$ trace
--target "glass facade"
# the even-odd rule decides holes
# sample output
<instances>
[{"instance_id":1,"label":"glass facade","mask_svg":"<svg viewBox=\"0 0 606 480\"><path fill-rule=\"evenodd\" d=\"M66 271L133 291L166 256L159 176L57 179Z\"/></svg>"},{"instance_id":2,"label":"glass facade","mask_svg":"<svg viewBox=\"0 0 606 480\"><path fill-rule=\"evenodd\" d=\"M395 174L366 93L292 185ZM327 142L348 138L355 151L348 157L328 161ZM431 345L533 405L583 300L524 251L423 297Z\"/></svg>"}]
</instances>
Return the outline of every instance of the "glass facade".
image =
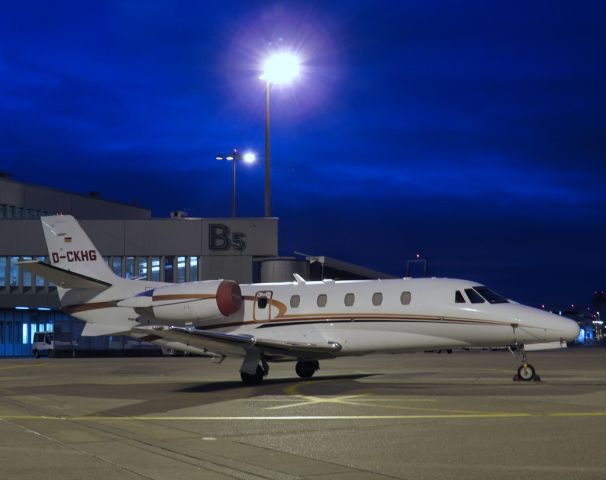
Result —
<instances>
[{"instance_id":1,"label":"glass facade","mask_svg":"<svg viewBox=\"0 0 606 480\"><path fill-rule=\"evenodd\" d=\"M120 350L133 348L142 349L158 349L154 345L136 341L128 337L117 336L111 337L80 337L85 323L61 312L45 308L18 307L0 309L0 356L31 356L34 334L38 332L54 332L54 341L59 355L62 349L64 354L71 354L71 350ZM127 278L137 278L155 281L177 282L196 281L199 277L199 256L113 256L104 257L112 271ZM52 292L56 287L42 277L21 270L18 262L35 260L47 262L48 258L44 256L0 256L0 295L14 296L17 305L22 302L27 305L30 296Z\"/></svg>"},{"instance_id":2,"label":"glass facade","mask_svg":"<svg viewBox=\"0 0 606 480\"><path fill-rule=\"evenodd\" d=\"M128 278L181 283L188 281L197 281L200 275L199 264L199 256L155 256L151 257L143 256L113 256L105 258L110 268L116 275ZM46 291L55 287L52 283L46 282L44 278L21 270L18 263L22 261L30 261L35 260L43 262L48 262L47 256L0 256L0 294L12 292L22 294Z\"/></svg>"},{"instance_id":3,"label":"glass facade","mask_svg":"<svg viewBox=\"0 0 606 480\"><path fill-rule=\"evenodd\" d=\"M7 219L36 219L42 216L49 215L50 213L46 211L31 209L23 208L12 205L0 204L0 219L6 218Z\"/></svg>"}]
</instances>

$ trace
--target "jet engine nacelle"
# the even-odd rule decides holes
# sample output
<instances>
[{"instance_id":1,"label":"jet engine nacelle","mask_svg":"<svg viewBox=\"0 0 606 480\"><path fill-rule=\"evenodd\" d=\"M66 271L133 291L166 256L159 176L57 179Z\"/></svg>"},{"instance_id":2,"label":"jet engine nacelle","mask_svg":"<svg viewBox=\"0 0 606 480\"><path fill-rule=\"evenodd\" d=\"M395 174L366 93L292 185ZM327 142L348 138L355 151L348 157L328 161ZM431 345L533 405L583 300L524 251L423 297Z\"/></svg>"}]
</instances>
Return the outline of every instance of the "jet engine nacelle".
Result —
<instances>
[{"instance_id":1,"label":"jet engine nacelle","mask_svg":"<svg viewBox=\"0 0 606 480\"><path fill-rule=\"evenodd\" d=\"M117 306L150 309L155 319L166 322L182 323L226 317L235 314L242 308L242 295L239 285L235 282L227 280L206 281L172 285L158 288L121 301Z\"/></svg>"}]
</instances>

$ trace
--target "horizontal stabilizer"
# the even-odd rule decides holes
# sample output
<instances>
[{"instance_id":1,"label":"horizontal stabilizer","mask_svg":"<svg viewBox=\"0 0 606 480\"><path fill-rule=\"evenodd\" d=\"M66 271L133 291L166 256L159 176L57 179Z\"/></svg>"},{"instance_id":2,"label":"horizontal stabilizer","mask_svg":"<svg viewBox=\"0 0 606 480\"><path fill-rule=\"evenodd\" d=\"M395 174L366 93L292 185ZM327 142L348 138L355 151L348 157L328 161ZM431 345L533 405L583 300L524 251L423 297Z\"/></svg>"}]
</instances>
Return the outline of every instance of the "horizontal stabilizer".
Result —
<instances>
[{"instance_id":1,"label":"horizontal stabilizer","mask_svg":"<svg viewBox=\"0 0 606 480\"><path fill-rule=\"evenodd\" d=\"M17 263L23 270L44 278L48 281L64 289L92 289L103 290L109 288L111 284L57 267L38 261L26 261Z\"/></svg>"},{"instance_id":2,"label":"horizontal stabilizer","mask_svg":"<svg viewBox=\"0 0 606 480\"><path fill-rule=\"evenodd\" d=\"M284 340L262 339L251 335L241 334L232 334L191 328L175 327L155 327L151 329L147 327L133 329L139 333L146 333L156 335L163 338L192 345L219 353L224 353L226 348L233 352L234 348L241 349L243 353L252 347L260 349L266 354L297 358L298 357L329 358L333 357L342 349L341 345L335 342L328 342L324 344L316 344Z\"/></svg>"},{"instance_id":3,"label":"horizontal stabilizer","mask_svg":"<svg viewBox=\"0 0 606 480\"><path fill-rule=\"evenodd\" d=\"M92 336L111 335L128 334L129 330L129 326L114 324L87 323L86 323L82 332L81 336Z\"/></svg>"}]
</instances>

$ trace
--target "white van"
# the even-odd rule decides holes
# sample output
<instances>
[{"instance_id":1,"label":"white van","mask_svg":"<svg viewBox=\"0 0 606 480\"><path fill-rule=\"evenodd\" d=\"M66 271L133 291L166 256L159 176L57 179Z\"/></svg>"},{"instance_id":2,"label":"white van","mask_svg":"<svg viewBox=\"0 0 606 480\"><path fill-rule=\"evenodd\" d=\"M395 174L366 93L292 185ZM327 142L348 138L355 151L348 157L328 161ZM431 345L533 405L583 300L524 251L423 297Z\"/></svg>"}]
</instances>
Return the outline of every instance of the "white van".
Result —
<instances>
[{"instance_id":1,"label":"white van","mask_svg":"<svg viewBox=\"0 0 606 480\"><path fill-rule=\"evenodd\" d=\"M38 332L34 334L32 346L32 352L35 357L38 358L42 355L50 356L53 350L54 346L54 334L51 332Z\"/></svg>"}]
</instances>

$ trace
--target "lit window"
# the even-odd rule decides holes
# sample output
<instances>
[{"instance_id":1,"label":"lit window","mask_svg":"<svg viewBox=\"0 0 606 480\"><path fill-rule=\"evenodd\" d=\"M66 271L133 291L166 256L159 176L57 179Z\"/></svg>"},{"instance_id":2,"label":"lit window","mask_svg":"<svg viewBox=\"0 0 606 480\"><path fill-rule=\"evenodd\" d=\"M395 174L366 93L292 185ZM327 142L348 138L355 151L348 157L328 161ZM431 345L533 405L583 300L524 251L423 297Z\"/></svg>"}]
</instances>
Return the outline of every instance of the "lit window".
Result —
<instances>
[{"instance_id":1,"label":"lit window","mask_svg":"<svg viewBox=\"0 0 606 480\"><path fill-rule=\"evenodd\" d=\"M125 257L125 278L134 278L135 274L135 258L131 256L127 256L129 257Z\"/></svg>"},{"instance_id":2,"label":"lit window","mask_svg":"<svg viewBox=\"0 0 606 480\"><path fill-rule=\"evenodd\" d=\"M10 286L13 287L17 287L19 284L19 270L18 265L19 257L14 256L16 257L10 257Z\"/></svg>"},{"instance_id":3,"label":"lit window","mask_svg":"<svg viewBox=\"0 0 606 480\"><path fill-rule=\"evenodd\" d=\"M148 271L147 262L147 257L138 257L138 267L137 276L140 278L147 279L148 275L147 276Z\"/></svg>"},{"instance_id":4,"label":"lit window","mask_svg":"<svg viewBox=\"0 0 606 480\"><path fill-rule=\"evenodd\" d=\"M400 301L402 305L409 305L411 302L411 293L407 291L405 291L401 293L400 297Z\"/></svg>"},{"instance_id":5,"label":"lit window","mask_svg":"<svg viewBox=\"0 0 606 480\"><path fill-rule=\"evenodd\" d=\"M327 303L327 295L325 294L319 294L317 298L317 303L318 307L325 307Z\"/></svg>"},{"instance_id":6,"label":"lit window","mask_svg":"<svg viewBox=\"0 0 606 480\"><path fill-rule=\"evenodd\" d=\"M194 256L193 256L191 257L190 258L190 281L197 281L198 279L198 257Z\"/></svg>"},{"instance_id":7,"label":"lit window","mask_svg":"<svg viewBox=\"0 0 606 480\"><path fill-rule=\"evenodd\" d=\"M155 281L159 281L160 279L160 257L152 257L151 266L152 273L151 280Z\"/></svg>"},{"instance_id":8,"label":"lit window","mask_svg":"<svg viewBox=\"0 0 606 480\"><path fill-rule=\"evenodd\" d=\"M120 276L122 275L122 257L113 257L112 259L111 268L115 275Z\"/></svg>"},{"instance_id":9,"label":"lit window","mask_svg":"<svg viewBox=\"0 0 606 480\"><path fill-rule=\"evenodd\" d=\"M298 308L300 304L300 296L298 295L292 295L290 299L290 304L291 308Z\"/></svg>"},{"instance_id":10,"label":"lit window","mask_svg":"<svg viewBox=\"0 0 606 480\"><path fill-rule=\"evenodd\" d=\"M377 292L373 294L372 299L372 303L374 306L378 306L382 304L383 298L383 297L382 293L378 292Z\"/></svg>"},{"instance_id":11,"label":"lit window","mask_svg":"<svg viewBox=\"0 0 606 480\"><path fill-rule=\"evenodd\" d=\"M180 257L177 257L177 276L176 281L177 283L181 283L185 282L185 273L186 257L182 256L178 256Z\"/></svg>"},{"instance_id":12,"label":"lit window","mask_svg":"<svg viewBox=\"0 0 606 480\"><path fill-rule=\"evenodd\" d=\"M5 257L0 257L0 289L6 287L7 285L7 258Z\"/></svg>"},{"instance_id":13,"label":"lit window","mask_svg":"<svg viewBox=\"0 0 606 480\"><path fill-rule=\"evenodd\" d=\"M344 302L345 306L350 307L354 305L355 299L355 295L352 293L347 293L344 298Z\"/></svg>"}]
</instances>

